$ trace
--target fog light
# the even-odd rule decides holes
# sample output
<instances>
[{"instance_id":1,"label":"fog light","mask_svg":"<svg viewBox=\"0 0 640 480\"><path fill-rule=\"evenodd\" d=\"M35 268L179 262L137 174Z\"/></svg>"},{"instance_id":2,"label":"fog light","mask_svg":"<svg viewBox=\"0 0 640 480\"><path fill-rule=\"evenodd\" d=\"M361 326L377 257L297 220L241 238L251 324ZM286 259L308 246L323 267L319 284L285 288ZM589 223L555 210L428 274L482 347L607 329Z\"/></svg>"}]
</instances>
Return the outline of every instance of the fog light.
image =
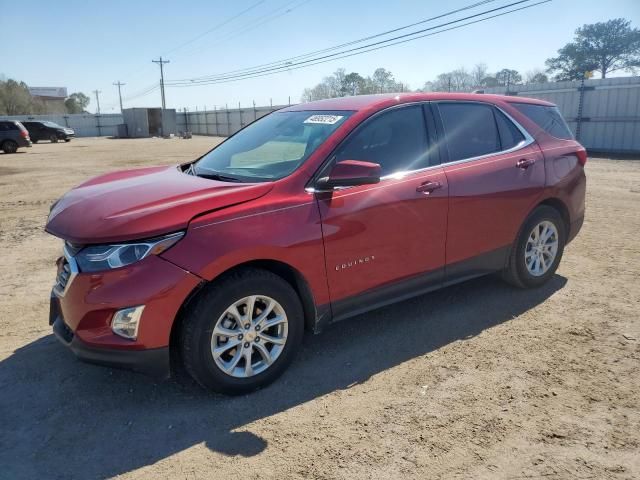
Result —
<instances>
[{"instance_id":1,"label":"fog light","mask_svg":"<svg viewBox=\"0 0 640 480\"><path fill-rule=\"evenodd\" d=\"M114 314L111 326L112 330L115 334L128 339L135 340L137 337L139 324L142 313L144 309L144 305L140 306L134 307L119 310Z\"/></svg>"}]
</instances>

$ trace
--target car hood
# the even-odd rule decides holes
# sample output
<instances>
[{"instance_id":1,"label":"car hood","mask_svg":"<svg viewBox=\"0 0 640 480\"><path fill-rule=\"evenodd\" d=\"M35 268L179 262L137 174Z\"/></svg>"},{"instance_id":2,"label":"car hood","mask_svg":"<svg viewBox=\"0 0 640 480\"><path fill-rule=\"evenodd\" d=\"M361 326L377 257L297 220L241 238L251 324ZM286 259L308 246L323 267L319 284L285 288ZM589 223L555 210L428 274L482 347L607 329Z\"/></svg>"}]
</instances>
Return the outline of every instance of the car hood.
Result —
<instances>
[{"instance_id":1,"label":"car hood","mask_svg":"<svg viewBox=\"0 0 640 480\"><path fill-rule=\"evenodd\" d=\"M67 193L52 207L46 226L46 231L73 243L83 244L112 242L147 238L184 229L192 218L197 215L255 199L267 193L272 187L272 183L230 183L206 179L185 174L177 166L144 168L116 172L100 176L83 183Z\"/></svg>"}]
</instances>

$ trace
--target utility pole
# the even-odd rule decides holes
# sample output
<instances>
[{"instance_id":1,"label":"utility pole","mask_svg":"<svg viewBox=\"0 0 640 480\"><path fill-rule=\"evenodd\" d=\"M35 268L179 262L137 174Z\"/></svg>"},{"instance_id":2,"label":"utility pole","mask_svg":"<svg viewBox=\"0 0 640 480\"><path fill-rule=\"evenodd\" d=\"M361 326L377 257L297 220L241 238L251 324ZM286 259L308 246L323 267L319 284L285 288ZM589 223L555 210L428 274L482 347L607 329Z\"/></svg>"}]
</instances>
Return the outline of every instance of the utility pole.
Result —
<instances>
[{"instance_id":1,"label":"utility pole","mask_svg":"<svg viewBox=\"0 0 640 480\"><path fill-rule=\"evenodd\" d=\"M127 85L124 83L120 83L122 82L118 81L115 83L112 84L118 87L119 96L119 100L121 113L122 113L123 108L121 92L121 86Z\"/></svg>"},{"instance_id":2,"label":"utility pole","mask_svg":"<svg viewBox=\"0 0 640 480\"><path fill-rule=\"evenodd\" d=\"M159 64L160 68L161 77L160 82L161 92L162 108L163 112L166 107L165 102L164 80L163 69L163 65L171 62L168 60L163 60L161 55L158 60L152 60L153 63Z\"/></svg>"},{"instance_id":3,"label":"utility pole","mask_svg":"<svg viewBox=\"0 0 640 480\"><path fill-rule=\"evenodd\" d=\"M94 93L96 97L97 107L97 112L98 116L100 114L100 110L99 95L102 92L98 90L94 90L93 93Z\"/></svg>"}]
</instances>

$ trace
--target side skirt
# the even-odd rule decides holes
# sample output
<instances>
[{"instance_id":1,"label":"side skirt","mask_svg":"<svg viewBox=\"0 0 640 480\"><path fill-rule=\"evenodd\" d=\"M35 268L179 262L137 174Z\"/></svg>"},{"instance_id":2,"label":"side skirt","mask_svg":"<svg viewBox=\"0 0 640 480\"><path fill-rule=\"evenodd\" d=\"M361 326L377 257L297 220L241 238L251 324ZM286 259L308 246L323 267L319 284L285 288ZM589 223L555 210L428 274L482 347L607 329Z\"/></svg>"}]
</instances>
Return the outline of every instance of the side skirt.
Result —
<instances>
[{"instance_id":1,"label":"side skirt","mask_svg":"<svg viewBox=\"0 0 640 480\"><path fill-rule=\"evenodd\" d=\"M441 288L499 271L505 267L511 246L506 246L439 269L367 291L361 294L331 303L331 321L326 316L317 322L316 333L328 324L339 321L398 302L437 290Z\"/></svg>"}]
</instances>

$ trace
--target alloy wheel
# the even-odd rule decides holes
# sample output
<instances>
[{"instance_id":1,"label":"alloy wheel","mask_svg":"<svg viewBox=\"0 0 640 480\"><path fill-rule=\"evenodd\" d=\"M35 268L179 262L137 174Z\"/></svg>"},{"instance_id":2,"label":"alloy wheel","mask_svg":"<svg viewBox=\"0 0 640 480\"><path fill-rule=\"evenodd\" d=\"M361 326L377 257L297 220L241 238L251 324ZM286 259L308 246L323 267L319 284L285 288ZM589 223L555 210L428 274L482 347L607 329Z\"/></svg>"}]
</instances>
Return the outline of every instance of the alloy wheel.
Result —
<instances>
[{"instance_id":1,"label":"alloy wheel","mask_svg":"<svg viewBox=\"0 0 640 480\"><path fill-rule=\"evenodd\" d=\"M217 321L212 332L211 345L211 352L216 365L221 370L228 375L238 378L247 378L257 375L266 370L275 362L282 352L287 341L288 329L288 321L286 313L281 305L271 297L260 295L253 295L240 299L229 306Z\"/></svg>"},{"instance_id":2,"label":"alloy wheel","mask_svg":"<svg viewBox=\"0 0 640 480\"><path fill-rule=\"evenodd\" d=\"M536 225L531 231L526 243L525 248L524 260L528 272L533 276L538 277L542 276L550 269L554 262L558 251L559 241L557 228L552 222L545 220Z\"/></svg>"}]
</instances>

